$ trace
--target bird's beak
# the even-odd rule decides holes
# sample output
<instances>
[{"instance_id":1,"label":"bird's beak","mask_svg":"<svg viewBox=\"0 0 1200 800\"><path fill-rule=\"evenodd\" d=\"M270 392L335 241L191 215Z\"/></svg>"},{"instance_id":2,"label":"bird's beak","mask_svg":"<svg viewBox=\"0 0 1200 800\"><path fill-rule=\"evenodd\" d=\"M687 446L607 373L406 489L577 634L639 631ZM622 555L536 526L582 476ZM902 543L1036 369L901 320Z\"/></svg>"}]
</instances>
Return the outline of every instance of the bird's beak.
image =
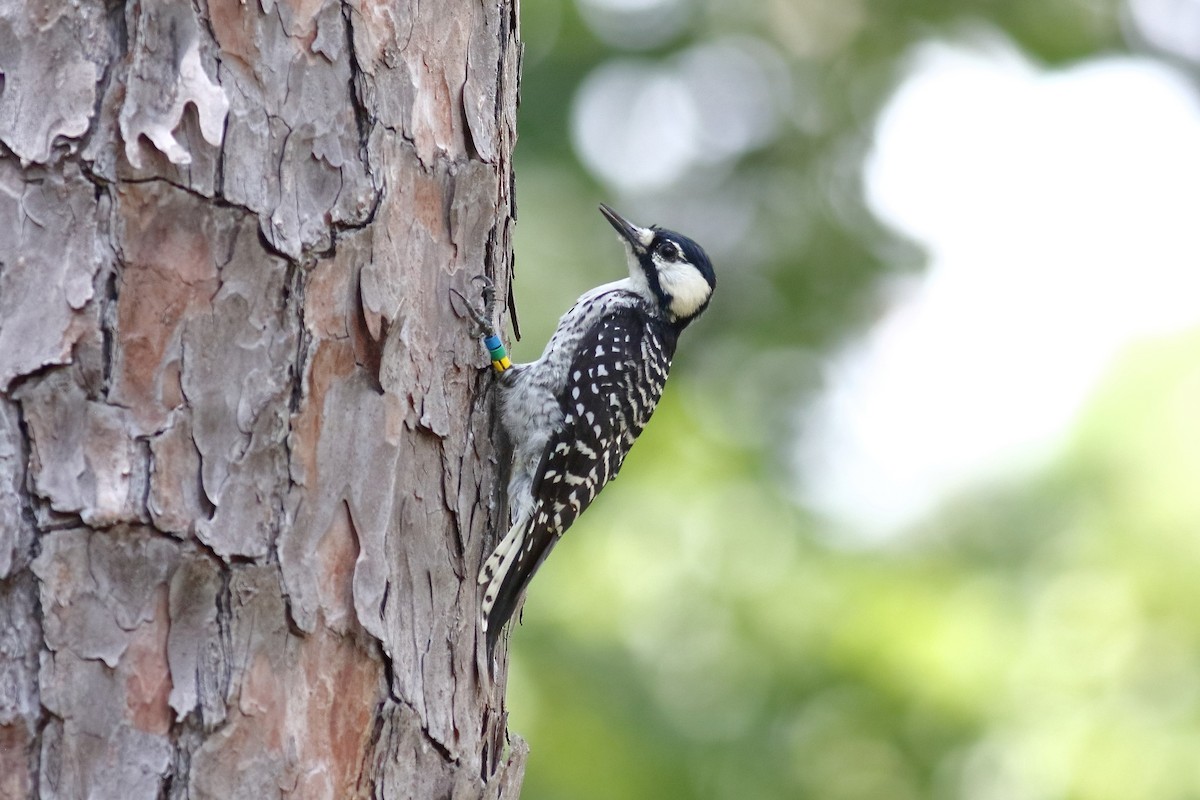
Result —
<instances>
[{"instance_id":1,"label":"bird's beak","mask_svg":"<svg viewBox=\"0 0 1200 800\"><path fill-rule=\"evenodd\" d=\"M643 252L653 239L653 233L650 229L642 228L632 223L605 204L599 204L599 210L617 231L633 248L637 252Z\"/></svg>"}]
</instances>

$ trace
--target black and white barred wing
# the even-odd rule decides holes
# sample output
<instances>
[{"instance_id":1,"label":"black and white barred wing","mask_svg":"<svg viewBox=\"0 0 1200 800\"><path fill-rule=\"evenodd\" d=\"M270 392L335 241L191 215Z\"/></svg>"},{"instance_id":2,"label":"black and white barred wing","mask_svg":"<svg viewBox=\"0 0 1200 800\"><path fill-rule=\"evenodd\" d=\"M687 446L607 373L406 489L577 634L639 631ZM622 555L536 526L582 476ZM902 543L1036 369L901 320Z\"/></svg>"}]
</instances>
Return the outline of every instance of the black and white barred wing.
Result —
<instances>
[{"instance_id":1,"label":"black and white barred wing","mask_svg":"<svg viewBox=\"0 0 1200 800\"><path fill-rule=\"evenodd\" d=\"M485 623L491 643L512 613L524 589L559 537L569 528L619 470L630 448L648 421L661 396L673 356L675 332L635 308L623 307L606 314L579 342L560 401L564 414L563 426L550 438L533 482L533 510L523 530L510 531L509 549L495 566L484 599Z\"/></svg>"},{"instance_id":2,"label":"black and white barred wing","mask_svg":"<svg viewBox=\"0 0 1200 800\"><path fill-rule=\"evenodd\" d=\"M559 537L587 507L608 481L615 477L636 438L640 435L661 397L673 354L673 343L649 326L656 324L635 309L621 309L604 318L580 344L560 401L564 412L564 427L551 439L535 478L533 491L535 506L532 528Z\"/></svg>"}]
</instances>

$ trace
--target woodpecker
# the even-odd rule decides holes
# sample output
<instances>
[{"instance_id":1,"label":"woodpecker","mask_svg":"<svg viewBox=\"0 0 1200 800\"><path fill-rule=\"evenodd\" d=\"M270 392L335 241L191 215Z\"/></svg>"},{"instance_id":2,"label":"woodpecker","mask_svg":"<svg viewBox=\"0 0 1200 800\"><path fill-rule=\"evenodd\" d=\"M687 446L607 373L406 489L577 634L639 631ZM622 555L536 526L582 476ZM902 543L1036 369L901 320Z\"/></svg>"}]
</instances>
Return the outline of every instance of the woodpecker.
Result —
<instances>
[{"instance_id":1,"label":"woodpecker","mask_svg":"<svg viewBox=\"0 0 1200 800\"><path fill-rule=\"evenodd\" d=\"M626 252L630 277L596 287L582 295L561 319L539 360L528 364L511 364L495 327L495 293L491 282L483 276L483 311L467 306L498 374L500 422L514 450L508 493L513 524L481 568L477 581L484 586L481 617L490 659L502 628L514 612L531 579L557 541L616 474L661 397L680 333L708 307L716 282L712 264L702 248L690 238L656 226L639 227L602 203L598 209L616 230Z\"/></svg>"}]
</instances>

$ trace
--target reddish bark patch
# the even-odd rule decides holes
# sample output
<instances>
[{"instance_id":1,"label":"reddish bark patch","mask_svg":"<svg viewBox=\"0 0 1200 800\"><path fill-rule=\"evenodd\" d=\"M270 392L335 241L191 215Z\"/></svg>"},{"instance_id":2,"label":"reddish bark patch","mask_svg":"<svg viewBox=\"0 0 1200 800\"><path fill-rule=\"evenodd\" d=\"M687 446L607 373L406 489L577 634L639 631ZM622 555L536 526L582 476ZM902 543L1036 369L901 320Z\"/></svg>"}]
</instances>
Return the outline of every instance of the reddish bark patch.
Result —
<instances>
[{"instance_id":1,"label":"reddish bark patch","mask_svg":"<svg viewBox=\"0 0 1200 800\"><path fill-rule=\"evenodd\" d=\"M312 358L308 381L308 390L299 412L293 416L291 438L290 438L293 480L302 485L315 486L319 476L318 455L321 433L325 425L325 406L326 394L334 383L343 380L353 372L356 364L354 352L349 340L326 340L318 344Z\"/></svg>"},{"instance_id":2,"label":"reddish bark patch","mask_svg":"<svg viewBox=\"0 0 1200 800\"><path fill-rule=\"evenodd\" d=\"M418 173L410 184L414 194L411 203L411 209L429 237L436 242L443 242L447 225L445 218L445 188L437 181L437 175Z\"/></svg>"},{"instance_id":3,"label":"reddish bark patch","mask_svg":"<svg viewBox=\"0 0 1200 800\"><path fill-rule=\"evenodd\" d=\"M34 797L28 768L32 738L29 730L22 724L17 724L0 726L0 797L12 800L21 800Z\"/></svg>"},{"instance_id":4,"label":"reddish bark patch","mask_svg":"<svg viewBox=\"0 0 1200 800\"><path fill-rule=\"evenodd\" d=\"M118 289L118 324L123 344L114 376L114 400L146 417L138 421L149 428L161 427L165 414L181 400L178 375L179 330L188 315L200 309L207 310L220 284L213 243L204 226L195 224L196 218L204 219L197 201L179 190L161 188L159 183L127 184L120 190L119 212L124 222L121 243L124 264Z\"/></svg>"},{"instance_id":5,"label":"reddish bark patch","mask_svg":"<svg viewBox=\"0 0 1200 800\"><path fill-rule=\"evenodd\" d=\"M326 623L334 630L340 633L347 633L357 629L357 619L354 607L353 592L353 575L359 552L358 537L347 503L343 501L337 505L329 528L318 544L317 553L318 574L317 579L318 594Z\"/></svg>"},{"instance_id":6,"label":"reddish bark patch","mask_svg":"<svg viewBox=\"0 0 1200 800\"><path fill-rule=\"evenodd\" d=\"M353 797L382 688L382 668L380 662L365 657L349 638L336 635L324 627L319 627L315 635L305 640L300 663L301 685L290 696L303 698L303 717L294 719L294 724L303 728L297 733L300 743L300 763L305 765L297 786L296 797Z\"/></svg>"},{"instance_id":7,"label":"reddish bark patch","mask_svg":"<svg viewBox=\"0 0 1200 800\"><path fill-rule=\"evenodd\" d=\"M198 788L209 791L238 780L239 771L268 772L286 796L301 798L341 798L354 796L373 725L374 714L385 693L380 662L367 656L347 637L341 637L322 625L313 635L301 638L289 637L288 664L276 663L261 650L253 657L242 688L238 711L229 724L206 744L204 753L194 765Z\"/></svg>"},{"instance_id":8,"label":"reddish bark patch","mask_svg":"<svg viewBox=\"0 0 1200 800\"><path fill-rule=\"evenodd\" d=\"M170 728L171 716L168 700L172 685L167 659L168 613L168 594L166 585L160 585L156 591L157 604L153 621L139 626L122 658L122 669L128 673L125 683L128 717L136 729L164 736Z\"/></svg>"},{"instance_id":9,"label":"reddish bark patch","mask_svg":"<svg viewBox=\"0 0 1200 800\"><path fill-rule=\"evenodd\" d=\"M288 697L287 684L295 681L291 674L280 675L266 653L259 651L254 658L242 687L238 707L244 716L253 718L253 722L248 722L243 718L235 724L240 728L251 728L256 731L256 736L265 746L277 753L282 751L285 720L288 707L287 701Z\"/></svg>"},{"instance_id":10,"label":"reddish bark patch","mask_svg":"<svg viewBox=\"0 0 1200 800\"><path fill-rule=\"evenodd\" d=\"M316 18L325 4L325 0L277 0L277 4L280 8L280 16L285 19L285 26L289 35L300 38L306 47L310 46L317 33Z\"/></svg>"},{"instance_id":11,"label":"reddish bark patch","mask_svg":"<svg viewBox=\"0 0 1200 800\"><path fill-rule=\"evenodd\" d=\"M306 286L305 294L304 321L307 328L313 335L323 338L345 338L348 334L348 320L350 305L352 277L356 271L351 263L336 258L331 262L324 262L313 270Z\"/></svg>"},{"instance_id":12,"label":"reddish bark patch","mask_svg":"<svg viewBox=\"0 0 1200 800\"><path fill-rule=\"evenodd\" d=\"M244 66L249 67L259 61L254 21L247 14L258 16L260 12L258 3L248 4L239 0L210 0L208 6L214 35L220 47L223 59L234 58L241 62Z\"/></svg>"}]
</instances>

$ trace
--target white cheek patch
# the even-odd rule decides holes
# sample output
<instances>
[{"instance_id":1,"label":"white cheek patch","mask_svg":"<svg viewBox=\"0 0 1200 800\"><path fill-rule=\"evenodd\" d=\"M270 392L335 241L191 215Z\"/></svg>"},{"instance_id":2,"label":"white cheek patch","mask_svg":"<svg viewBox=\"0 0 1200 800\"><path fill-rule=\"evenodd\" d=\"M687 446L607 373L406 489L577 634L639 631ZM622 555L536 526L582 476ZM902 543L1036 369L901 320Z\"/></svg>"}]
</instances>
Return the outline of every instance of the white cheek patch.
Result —
<instances>
[{"instance_id":1,"label":"white cheek patch","mask_svg":"<svg viewBox=\"0 0 1200 800\"><path fill-rule=\"evenodd\" d=\"M688 262L663 262L656 259L660 284L663 290L672 297L669 310L677 318L687 318L692 316L709 300L712 290L708 282L700 272Z\"/></svg>"}]
</instances>

